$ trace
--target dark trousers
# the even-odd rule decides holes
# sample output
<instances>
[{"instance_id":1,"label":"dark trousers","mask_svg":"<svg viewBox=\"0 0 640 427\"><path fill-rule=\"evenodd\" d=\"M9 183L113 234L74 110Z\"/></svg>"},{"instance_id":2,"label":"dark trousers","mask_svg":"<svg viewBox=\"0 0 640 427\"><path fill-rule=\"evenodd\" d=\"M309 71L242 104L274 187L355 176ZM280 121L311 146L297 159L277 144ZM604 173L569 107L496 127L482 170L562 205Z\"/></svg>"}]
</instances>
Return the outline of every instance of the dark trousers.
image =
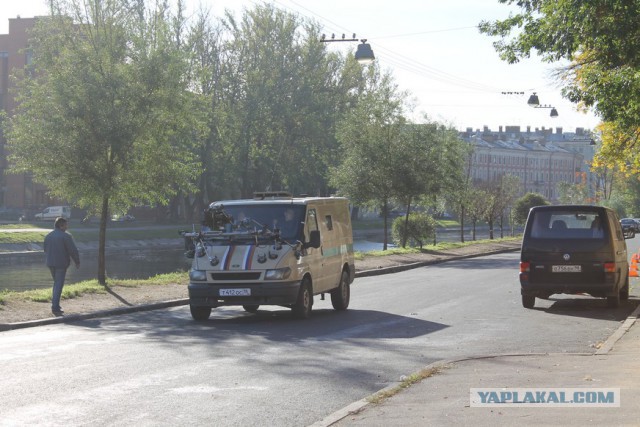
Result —
<instances>
[{"instance_id":1,"label":"dark trousers","mask_svg":"<svg viewBox=\"0 0 640 427\"><path fill-rule=\"evenodd\" d=\"M49 267L54 282L53 286L52 299L52 311L57 311L61 310L60 304L60 300L63 287L66 275L67 267Z\"/></svg>"}]
</instances>

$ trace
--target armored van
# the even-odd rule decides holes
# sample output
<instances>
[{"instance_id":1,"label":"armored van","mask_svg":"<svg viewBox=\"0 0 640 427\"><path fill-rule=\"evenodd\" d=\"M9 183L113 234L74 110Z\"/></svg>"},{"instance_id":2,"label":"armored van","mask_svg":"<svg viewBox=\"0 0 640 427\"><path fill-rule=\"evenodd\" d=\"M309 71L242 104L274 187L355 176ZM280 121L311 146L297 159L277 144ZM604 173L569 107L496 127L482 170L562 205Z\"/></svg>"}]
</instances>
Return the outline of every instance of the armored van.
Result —
<instances>
[{"instance_id":1,"label":"armored van","mask_svg":"<svg viewBox=\"0 0 640 427\"><path fill-rule=\"evenodd\" d=\"M355 276L352 231L348 200L340 197L294 197L280 193L256 193L253 199L221 201L212 203L206 211L201 230L183 234L193 244L187 255L193 257L188 289L190 309L193 319L200 321L208 319L212 308L223 306L242 306L247 312L256 312L261 305L277 305L291 308L295 318L306 318L310 316L315 295L330 294L332 304L335 310L346 310L350 300L350 286Z\"/></svg>"},{"instance_id":2,"label":"armored van","mask_svg":"<svg viewBox=\"0 0 640 427\"><path fill-rule=\"evenodd\" d=\"M599 206L579 205L534 206L529 213L523 236L519 277L521 286L522 304L525 308L533 308L536 298L547 299L551 294L563 293L568 294L587 293L595 297L606 298L610 307L618 307L620 300L629 298L629 267L625 238L616 213L611 209Z\"/></svg>"}]
</instances>

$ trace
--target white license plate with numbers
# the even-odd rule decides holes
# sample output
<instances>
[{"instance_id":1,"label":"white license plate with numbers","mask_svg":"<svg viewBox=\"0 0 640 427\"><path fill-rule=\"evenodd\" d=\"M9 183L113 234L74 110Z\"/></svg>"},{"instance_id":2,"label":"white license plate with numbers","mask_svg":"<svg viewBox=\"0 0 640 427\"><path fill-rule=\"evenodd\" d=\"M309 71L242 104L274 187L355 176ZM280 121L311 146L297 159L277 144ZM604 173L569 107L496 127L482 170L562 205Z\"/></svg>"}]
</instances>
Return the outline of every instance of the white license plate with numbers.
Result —
<instances>
[{"instance_id":1,"label":"white license plate with numbers","mask_svg":"<svg viewBox=\"0 0 640 427\"><path fill-rule=\"evenodd\" d=\"M581 266L579 265L553 265L552 268L552 272L557 273L577 273L581 272Z\"/></svg>"},{"instance_id":2,"label":"white license plate with numbers","mask_svg":"<svg viewBox=\"0 0 640 427\"><path fill-rule=\"evenodd\" d=\"M220 289L220 296L223 297L247 297L251 296L251 289L242 288L240 289Z\"/></svg>"},{"instance_id":3,"label":"white license plate with numbers","mask_svg":"<svg viewBox=\"0 0 640 427\"><path fill-rule=\"evenodd\" d=\"M251 294L251 289L247 288L240 288L236 289L220 289L219 292L219 296L250 296Z\"/></svg>"}]
</instances>

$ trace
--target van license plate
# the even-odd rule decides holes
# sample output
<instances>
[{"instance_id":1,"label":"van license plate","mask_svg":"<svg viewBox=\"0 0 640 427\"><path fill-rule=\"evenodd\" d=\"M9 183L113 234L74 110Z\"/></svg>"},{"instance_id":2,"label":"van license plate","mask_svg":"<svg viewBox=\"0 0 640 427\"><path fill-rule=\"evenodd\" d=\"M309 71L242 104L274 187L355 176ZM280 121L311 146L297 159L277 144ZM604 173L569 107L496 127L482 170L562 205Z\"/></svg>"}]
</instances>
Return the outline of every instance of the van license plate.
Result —
<instances>
[{"instance_id":1,"label":"van license plate","mask_svg":"<svg viewBox=\"0 0 640 427\"><path fill-rule=\"evenodd\" d=\"M577 273L581 272L581 265L553 265L552 268L552 272L557 273Z\"/></svg>"},{"instance_id":2,"label":"van license plate","mask_svg":"<svg viewBox=\"0 0 640 427\"><path fill-rule=\"evenodd\" d=\"M238 289L220 289L219 292L219 296L250 296L252 291L248 288L240 288Z\"/></svg>"}]
</instances>

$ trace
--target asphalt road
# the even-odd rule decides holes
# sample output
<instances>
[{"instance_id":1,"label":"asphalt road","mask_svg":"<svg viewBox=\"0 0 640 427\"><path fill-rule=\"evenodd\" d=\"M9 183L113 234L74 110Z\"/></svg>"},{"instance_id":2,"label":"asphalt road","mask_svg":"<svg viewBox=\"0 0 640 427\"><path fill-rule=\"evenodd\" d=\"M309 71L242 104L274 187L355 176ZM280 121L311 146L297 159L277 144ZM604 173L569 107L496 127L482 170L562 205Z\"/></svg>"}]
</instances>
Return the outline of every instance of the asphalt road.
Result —
<instances>
[{"instance_id":1,"label":"asphalt road","mask_svg":"<svg viewBox=\"0 0 640 427\"><path fill-rule=\"evenodd\" d=\"M517 281L518 253L513 253L451 262L390 275L357 279L353 287L351 307L345 312L333 312L329 299L321 302L317 296L312 319L304 321L292 320L289 309L270 307L253 316L235 308L216 309L208 323L194 323L186 307L0 333L0 425L127 425L306 426L343 407L393 383L437 360L498 353L593 352L598 344L606 340L638 303L636 283L632 283L632 298L616 310L606 308L606 300L583 297L554 297L547 301L537 301L535 310L522 309Z\"/></svg>"}]
</instances>

